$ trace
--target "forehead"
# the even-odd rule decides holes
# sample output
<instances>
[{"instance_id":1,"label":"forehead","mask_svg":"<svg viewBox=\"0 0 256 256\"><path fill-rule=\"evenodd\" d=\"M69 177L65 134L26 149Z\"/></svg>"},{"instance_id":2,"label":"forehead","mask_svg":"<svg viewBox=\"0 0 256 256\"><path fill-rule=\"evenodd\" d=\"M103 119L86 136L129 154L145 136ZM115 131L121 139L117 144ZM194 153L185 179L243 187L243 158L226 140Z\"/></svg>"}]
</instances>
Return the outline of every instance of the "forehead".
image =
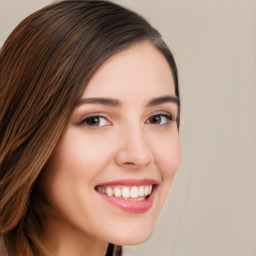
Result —
<instances>
[{"instance_id":1,"label":"forehead","mask_svg":"<svg viewBox=\"0 0 256 256\"><path fill-rule=\"evenodd\" d=\"M142 42L134 45L123 51L116 54L107 60L96 72L90 81L84 92L83 97L106 97L123 98L132 97L136 98L137 95L143 95L146 97L152 97L152 94L159 95L175 95L174 83L172 73L169 64L161 52L148 42Z\"/></svg>"}]
</instances>

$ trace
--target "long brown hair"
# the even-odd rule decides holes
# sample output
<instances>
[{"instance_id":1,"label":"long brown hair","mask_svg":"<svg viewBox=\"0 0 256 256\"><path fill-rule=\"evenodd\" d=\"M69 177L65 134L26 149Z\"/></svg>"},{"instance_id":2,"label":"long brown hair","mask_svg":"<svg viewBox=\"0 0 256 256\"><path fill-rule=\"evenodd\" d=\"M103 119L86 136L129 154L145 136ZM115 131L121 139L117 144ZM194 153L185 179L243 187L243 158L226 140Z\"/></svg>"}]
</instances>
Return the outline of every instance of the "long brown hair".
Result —
<instances>
[{"instance_id":1,"label":"long brown hair","mask_svg":"<svg viewBox=\"0 0 256 256\"><path fill-rule=\"evenodd\" d=\"M37 192L37 181L40 174L60 143L69 123L72 112L76 104L94 73L109 57L133 44L146 40L150 42L166 57L174 77L176 94L179 98L177 69L173 56L159 34L145 19L131 11L110 2L102 1L74 0L76 1L63 1L52 4L34 13L25 19L18 25L5 42L0 52L0 153L1 203L0 224L2 241L8 254L13 254L17 256L38 255L45 253L43 246L38 239L38 235L43 229L44 216L40 202L44 201ZM121 248L110 244L106 255L121 255Z\"/></svg>"}]
</instances>

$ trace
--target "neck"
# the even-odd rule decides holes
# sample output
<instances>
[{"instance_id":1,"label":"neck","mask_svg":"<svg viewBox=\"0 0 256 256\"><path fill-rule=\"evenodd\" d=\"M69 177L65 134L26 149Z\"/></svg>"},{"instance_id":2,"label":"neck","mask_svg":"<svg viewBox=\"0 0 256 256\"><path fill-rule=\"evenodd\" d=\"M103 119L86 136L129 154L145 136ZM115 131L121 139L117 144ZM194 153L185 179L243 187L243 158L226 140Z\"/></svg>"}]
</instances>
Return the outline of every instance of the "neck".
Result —
<instances>
[{"instance_id":1,"label":"neck","mask_svg":"<svg viewBox=\"0 0 256 256\"><path fill-rule=\"evenodd\" d=\"M96 256L104 256L107 250L108 243L92 236L92 235L78 229L70 224L54 218L49 218L45 224L45 229L43 234L41 240L49 253L49 256L83 256L87 255Z\"/></svg>"}]
</instances>

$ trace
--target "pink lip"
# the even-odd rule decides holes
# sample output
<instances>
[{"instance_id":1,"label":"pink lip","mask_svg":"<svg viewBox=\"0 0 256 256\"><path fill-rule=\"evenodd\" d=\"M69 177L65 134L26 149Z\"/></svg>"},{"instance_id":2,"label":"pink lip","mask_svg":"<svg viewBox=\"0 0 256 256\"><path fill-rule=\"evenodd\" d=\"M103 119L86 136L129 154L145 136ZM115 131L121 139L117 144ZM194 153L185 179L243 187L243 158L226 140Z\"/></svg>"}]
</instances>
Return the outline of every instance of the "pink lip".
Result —
<instances>
[{"instance_id":1,"label":"pink lip","mask_svg":"<svg viewBox=\"0 0 256 256\"><path fill-rule=\"evenodd\" d=\"M119 185L136 186L145 185L149 185L153 184L158 185L160 184L160 182L154 179L122 179L123 180L118 180L102 183L97 186L115 185Z\"/></svg>"},{"instance_id":2,"label":"pink lip","mask_svg":"<svg viewBox=\"0 0 256 256\"><path fill-rule=\"evenodd\" d=\"M122 180L104 183L99 186L114 185L125 185L129 186L150 185L154 185L153 190L150 196L149 196L144 200L133 201L131 200L126 200L120 197L118 198L111 196L111 197L99 192L96 190L97 193L107 202L117 207L126 212L131 213L144 213L148 211L152 206L154 201L154 199L159 183L158 181L151 179L146 179L138 180L132 179L128 179L126 180Z\"/></svg>"}]
</instances>

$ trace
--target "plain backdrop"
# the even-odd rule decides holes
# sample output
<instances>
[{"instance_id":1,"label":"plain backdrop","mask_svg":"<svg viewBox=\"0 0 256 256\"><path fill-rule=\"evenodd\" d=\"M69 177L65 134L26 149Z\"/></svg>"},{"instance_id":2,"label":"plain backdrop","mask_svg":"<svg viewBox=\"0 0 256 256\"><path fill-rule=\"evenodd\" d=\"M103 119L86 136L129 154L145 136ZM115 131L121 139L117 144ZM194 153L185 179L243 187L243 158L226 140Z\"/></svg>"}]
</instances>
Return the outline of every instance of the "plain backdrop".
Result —
<instances>
[{"instance_id":1,"label":"plain backdrop","mask_svg":"<svg viewBox=\"0 0 256 256\"><path fill-rule=\"evenodd\" d=\"M148 242L142 245L124 248L124 256L148 255L154 256L256 256L256 0L121 0L114 1L128 7L138 12L148 19L161 33L175 56L179 70L182 106L180 135L182 144L182 162L173 184L170 194L152 235ZM25 17L32 12L52 1L46 0L0 0L0 41L1 45L13 28Z\"/></svg>"}]
</instances>

